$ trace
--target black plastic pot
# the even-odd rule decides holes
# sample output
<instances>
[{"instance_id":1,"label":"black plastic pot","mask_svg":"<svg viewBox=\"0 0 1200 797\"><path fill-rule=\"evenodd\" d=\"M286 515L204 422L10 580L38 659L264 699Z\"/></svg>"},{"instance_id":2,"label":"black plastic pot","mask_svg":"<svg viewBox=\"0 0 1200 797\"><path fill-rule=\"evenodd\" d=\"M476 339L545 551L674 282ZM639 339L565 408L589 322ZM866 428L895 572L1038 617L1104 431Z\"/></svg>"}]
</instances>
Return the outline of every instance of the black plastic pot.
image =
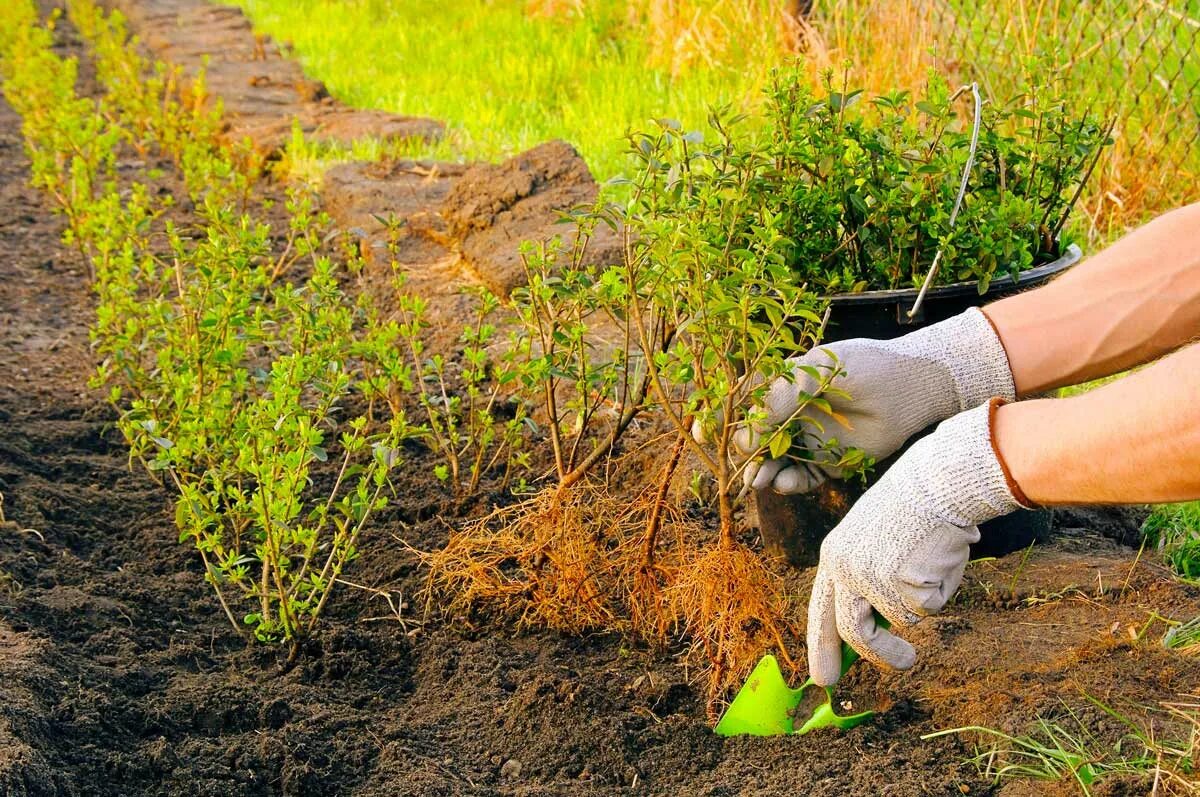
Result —
<instances>
[{"instance_id":1,"label":"black plastic pot","mask_svg":"<svg viewBox=\"0 0 1200 797\"><path fill-rule=\"evenodd\" d=\"M929 290L918 315L910 320L907 315L916 300L917 290L878 291L832 296L832 308L824 342L856 338L891 339L958 314L970 308L1040 285L1077 263L1083 255L1078 247L1071 245L1054 261L1023 272L1017 280L997 280L982 296L974 283L962 283ZM767 552L801 568L817 563L821 542L865 490L865 485L831 480L811 493L786 497L766 488L755 493L761 535ZM972 547L972 557L999 556L1025 547L1048 536L1053 518L1051 510L1019 511L982 525L980 542ZM904 450L876 465L872 478L878 478ZM913 437L913 441L927 433L928 429Z\"/></svg>"}]
</instances>

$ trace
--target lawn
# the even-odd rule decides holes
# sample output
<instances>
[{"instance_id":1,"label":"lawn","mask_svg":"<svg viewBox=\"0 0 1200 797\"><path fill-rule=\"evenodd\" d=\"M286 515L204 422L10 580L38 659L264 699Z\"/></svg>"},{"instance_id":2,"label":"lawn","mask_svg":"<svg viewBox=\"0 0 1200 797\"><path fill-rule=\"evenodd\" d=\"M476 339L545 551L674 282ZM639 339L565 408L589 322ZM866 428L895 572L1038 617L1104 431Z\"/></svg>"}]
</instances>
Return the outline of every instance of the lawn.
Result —
<instances>
[{"instance_id":1,"label":"lawn","mask_svg":"<svg viewBox=\"0 0 1200 797\"><path fill-rule=\"evenodd\" d=\"M651 66L648 41L630 29L620 4L605 4L601 11L528 13L523 2L478 0L450 3L421 0L401 3L373 0L350 4L311 0L250 0L241 4L260 29L293 44L307 71L325 82L334 95L350 104L448 120L453 130L449 140L431 154L469 159L501 159L551 139L566 139L583 152L599 180L619 174L624 166L622 133L654 117L671 116L693 127L703 124L709 105L753 99L770 64L748 58L687 69L686 78L673 78L669 66ZM762 51L774 47L767 31Z\"/></svg>"}]
</instances>

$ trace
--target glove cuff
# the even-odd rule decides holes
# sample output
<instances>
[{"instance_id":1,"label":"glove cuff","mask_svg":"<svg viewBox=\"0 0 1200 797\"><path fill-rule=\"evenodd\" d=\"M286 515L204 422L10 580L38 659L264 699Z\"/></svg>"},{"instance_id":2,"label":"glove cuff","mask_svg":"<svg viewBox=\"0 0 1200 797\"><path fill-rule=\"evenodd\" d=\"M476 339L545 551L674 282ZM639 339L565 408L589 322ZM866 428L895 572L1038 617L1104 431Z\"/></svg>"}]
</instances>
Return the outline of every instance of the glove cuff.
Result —
<instances>
[{"instance_id":1,"label":"glove cuff","mask_svg":"<svg viewBox=\"0 0 1200 797\"><path fill-rule=\"evenodd\" d=\"M992 418L1001 401L992 401L947 419L933 433L914 444L904 458L917 460L915 467L895 468L905 483L897 486L914 497L916 503L954 526L967 528L1026 507L1012 487L1015 483L1000 459L993 441Z\"/></svg>"},{"instance_id":2,"label":"glove cuff","mask_svg":"<svg viewBox=\"0 0 1200 797\"><path fill-rule=\"evenodd\" d=\"M999 408L1008 402L1000 397L994 397L988 403L988 426L989 440L993 454L1001 468L1008 488L1014 499L1022 509L1036 509L1040 506L1028 498L1012 474L999 449L994 431L996 414Z\"/></svg>"},{"instance_id":3,"label":"glove cuff","mask_svg":"<svg viewBox=\"0 0 1200 797\"><path fill-rule=\"evenodd\" d=\"M989 319L979 308L971 308L963 313L905 336L896 342L918 356L939 361L947 368L954 383L959 412L975 408L997 396L1009 401L1015 399L1015 386L1007 355L997 332Z\"/></svg>"}]
</instances>

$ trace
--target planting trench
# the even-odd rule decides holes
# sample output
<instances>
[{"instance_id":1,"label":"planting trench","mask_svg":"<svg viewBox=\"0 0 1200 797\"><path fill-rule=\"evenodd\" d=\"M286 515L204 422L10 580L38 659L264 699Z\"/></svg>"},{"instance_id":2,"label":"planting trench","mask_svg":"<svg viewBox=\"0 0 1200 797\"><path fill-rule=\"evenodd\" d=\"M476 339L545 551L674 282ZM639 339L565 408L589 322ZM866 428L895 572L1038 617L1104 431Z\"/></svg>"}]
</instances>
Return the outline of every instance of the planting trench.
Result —
<instances>
[{"instance_id":1,"label":"planting trench","mask_svg":"<svg viewBox=\"0 0 1200 797\"><path fill-rule=\"evenodd\" d=\"M362 543L367 553L345 576L380 592L338 591L322 631L289 670L275 648L248 647L229 630L190 550L178 544L167 493L130 465L106 404L85 386L92 366L86 335L92 309L83 261L59 242L63 224L28 180L17 118L6 103L0 106L0 487L8 523L0 527L0 795L137 795L714 794L1046 794L1057 786L993 786L966 762L972 743L956 736L921 742L920 734L974 723L1022 733L1038 715L1059 716L1089 695L1140 717L1143 710L1200 688L1200 663L1161 647L1162 624L1133 639L1155 613L1180 620L1200 613L1200 590L1176 583L1153 559L1121 543L1136 539L1136 512L1062 512L1054 541L1031 552L973 565L963 590L948 611L911 632L922 660L906 674L883 674L862 665L849 676L843 697L883 711L877 721L851 732L790 739L718 739L705 724L702 683L668 654L640 649L610 634L575 638L430 617L411 604L396 618L384 597L414 602L423 574L396 537L427 550L445 542L447 527L463 519L431 474L433 458L413 448L398 481L400 494ZM464 167L404 163L355 168L372 178L380 206L359 206L360 221L391 210L426 219L435 234L406 237L402 253L414 287L430 296L447 322L456 317L457 287L478 277L481 268L462 263L442 209ZM1080 713L1093 732L1112 742L1126 730L1093 706ZM1134 778L1101 786L1110 793L1146 794L1150 783ZM807 594L810 571L788 576L796 594ZM83 55L65 25L64 49ZM490 215L499 219L519 200L513 198ZM498 172L494 185L513 184L512 174ZM369 245L380 229L363 227Z\"/></svg>"}]
</instances>

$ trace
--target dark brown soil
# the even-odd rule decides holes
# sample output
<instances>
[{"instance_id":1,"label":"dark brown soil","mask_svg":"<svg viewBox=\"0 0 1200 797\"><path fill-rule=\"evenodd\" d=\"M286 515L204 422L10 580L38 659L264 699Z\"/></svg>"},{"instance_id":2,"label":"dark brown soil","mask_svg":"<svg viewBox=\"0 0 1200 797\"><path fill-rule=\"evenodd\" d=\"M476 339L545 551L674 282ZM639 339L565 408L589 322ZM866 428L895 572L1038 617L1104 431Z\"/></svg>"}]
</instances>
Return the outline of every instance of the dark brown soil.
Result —
<instances>
[{"instance_id":1,"label":"dark brown soil","mask_svg":"<svg viewBox=\"0 0 1200 797\"><path fill-rule=\"evenodd\" d=\"M86 331L92 312L83 263L60 244L61 222L27 181L16 115L0 103L0 489L9 523L0 527L0 795L282 795L593 794L987 794L999 791L969 763L972 739L919 740L920 733L975 723L1022 732L1040 715L1060 716L1093 696L1139 715L1200 685L1200 663L1162 649L1151 612L1178 619L1200 614L1200 591L1173 582L1152 560L1091 531L1100 521L1083 516L1051 545L973 567L969 582L949 611L911 632L923 656L915 669L899 676L857 666L844 690L858 704L883 709L877 721L848 733L772 739L719 739L707 728L698 677L667 654L644 651L612 635L574 638L428 619L406 602L398 618L389 605L413 600L423 575L396 536L422 549L444 542L449 503L419 456L405 469L401 496L363 543L364 557L346 578L380 591L340 590L323 629L289 670L276 649L244 646L224 621L192 555L177 542L166 492L130 466L105 404L85 386L91 367ZM1113 742L1125 729L1093 707L1081 715L1094 733ZM1056 786L1006 787L1007 794L1071 793ZM1146 794L1149 785L1134 778L1108 793ZM799 573L794 586L803 595L810 573Z\"/></svg>"}]
</instances>

